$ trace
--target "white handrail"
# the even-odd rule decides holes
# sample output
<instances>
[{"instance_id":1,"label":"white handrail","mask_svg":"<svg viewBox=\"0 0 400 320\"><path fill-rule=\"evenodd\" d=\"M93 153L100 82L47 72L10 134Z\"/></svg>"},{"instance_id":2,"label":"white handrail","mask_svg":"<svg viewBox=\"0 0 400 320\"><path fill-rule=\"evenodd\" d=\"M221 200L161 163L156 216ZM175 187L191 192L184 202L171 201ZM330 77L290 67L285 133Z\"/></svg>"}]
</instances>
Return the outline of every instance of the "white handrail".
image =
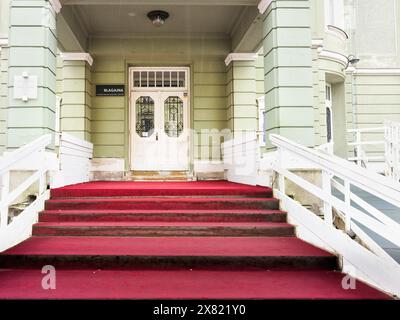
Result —
<instances>
[{"instance_id":1,"label":"white handrail","mask_svg":"<svg viewBox=\"0 0 400 320\"><path fill-rule=\"evenodd\" d=\"M322 168L327 171L342 179L349 180L350 183L393 204L400 207L400 184L381 175L367 170L337 156L325 154L298 144L278 135L271 134L270 137L271 142L275 145L283 149L291 152L305 159L318 165L318 167Z\"/></svg>"},{"instance_id":2,"label":"white handrail","mask_svg":"<svg viewBox=\"0 0 400 320\"><path fill-rule=\"evenodd\" d=\"M20 161L24 159L35 151L43 149L50 144L51 140L51 135L49 134L38 138L30 143L17 149L2 156L0 160L0 175L2 174Z\"/></svg>"},{"instance_id":3,"label":"white handrail","mask_svg":"<svg viewBox=\"0 0 400 320\"><path fill-rule=\"evenodd\" d=\"M43 205L49 194L47 187L47 173L50 168L46 160L46 147L52 142L52 136L49 134L43 136L24 146L18 149L3 155L0 159L1 190L0 203L0 251L4 250L22 241L30 235L32 225L36 219L38 211ZM36 200L9 223L9 208L18 198L22 196L27 189L38 181L38 190ZM21 170L16 168L28 159L41 165L37 168L31 168L25 171L34 171L31 175L19 184L14 190L10 191L10 175L12 170Z\"/></svg>"},{"instance_id":4,"label":"white handrail","mask_svg":"<svg viewBox=\"0 0 400 320\"><path fill-rule=\"evenodd\" d=\"M381 287L385 290L393 293L400 294L400 265L369 235L361 228L360 224L377 234L381 237L400 247L400 225L395 221L356 195L351 190L351 186L355 186L395 206L400 208L400 184L388 178L358 166L341 158L306 147L280 136L272 134L270 138L272 144L278 147L277 158L273 165L273 170L278 173L279 189L275 191L276 195L282 202L283 208L296 211L287 213L299 224L302 231L311 242L322 247L329 248L342 256L343 261L348 261L364 274L363 279ZM319 218L303 207L299 207L294 200L286 195L285 180L287 179L323 202L323 226L315 219ZM285 167L284 157L294 157L309 163L311 167L321 171L322 179L321 187L313 183ZM337 230L333 223L333 208L344 219L345 231L350 235L355 234L368 248L376 257L370 256L371 261L367 263L359 260L360 255L368 255L363 248L355 241L337 234ZM339 198L332 193L332 188L336 188L343 195L344 199ZM377 263L381 265L389 275L382 275L382 270L371 266ZM344 249L345 242L351 246L351 250ZM335 238L342 239L343 243L336 243Z\"/></svg>"}]
</instances>

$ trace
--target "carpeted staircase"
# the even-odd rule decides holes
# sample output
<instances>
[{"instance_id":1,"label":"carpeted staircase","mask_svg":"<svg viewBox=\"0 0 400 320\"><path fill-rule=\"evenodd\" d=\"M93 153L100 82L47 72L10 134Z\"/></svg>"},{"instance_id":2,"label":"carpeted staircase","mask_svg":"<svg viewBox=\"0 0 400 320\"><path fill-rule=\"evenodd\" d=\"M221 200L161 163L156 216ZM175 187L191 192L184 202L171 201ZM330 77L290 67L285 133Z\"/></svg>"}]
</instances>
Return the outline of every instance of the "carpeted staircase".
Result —
<instances>
[{"instance_id":1,"label":"carpeted staircase","mask_svg":"<svg viewBox=\"0 0 400 320\"><path fill-rule=\"evenodd\" d=\"M222 181L206 182L92 182L52 190L44 211L40 213L39 222L33 228L33 237L0 255L0 298L39 299L43 298L62 299L203 299L379 299L388 297L358 281L356 290L343 290L341 283L344 276L337 270L337 258L296 238L294 227L286 223L286 213L279 210L279 202L273 198L270 188L248 186ZM46 265L55 266L57 274L57 290L44 290L41 286L41 268Z\"/></svg>"}]
</instances>

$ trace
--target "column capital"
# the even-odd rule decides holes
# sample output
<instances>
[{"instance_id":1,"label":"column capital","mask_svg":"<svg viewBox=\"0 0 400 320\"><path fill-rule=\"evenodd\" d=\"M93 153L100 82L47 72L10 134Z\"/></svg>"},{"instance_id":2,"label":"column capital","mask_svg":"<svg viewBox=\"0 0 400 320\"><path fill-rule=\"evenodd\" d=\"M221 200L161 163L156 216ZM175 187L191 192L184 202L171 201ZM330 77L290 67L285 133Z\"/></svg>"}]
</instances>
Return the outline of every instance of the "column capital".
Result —
<instances>
[{"instance_id":1,"label":"column capital","mask_svg":"<svg viewBox=\"0 0 400 320\"><path fill-rule=\"evenodd\" d=\"M56 13L59 14L61 10L62 6L62 5L59 0L49 0L50 3Z\"/></svg>"},{"instance_id":2,"label":"column capital","mask_svg":"<svg viewBox=\"0 0 400 320\"><path fill-rule=\"evenodd\" d=\"M259 12L262 14L264 14L267 9L272 2L274 0L261 0L258 5Z\"/></svg>"},{"instance_id":3,"label":"column capital","mask_svg":"<svg viewBox=\"0 0 400 320\"><path fill-rule=\"evenodd\" d=\"M92 57L89 53L79 52L75 52L77 53L61 53L61 55L60 55L63 61L85 61L91 66L92 66L94 61Z\"/></svg>"},{"instance_id":4,"label":"column capital","mask_svg":"<svg viewBox=\"0 0 400 320\"><path fill-rule=\"evenodd\" d=\"M225 62L226 66L228 66L231 62L236 61L255 61L257 57L257 53L231 53L226 57Z\"/></svg>"}]
</instances>

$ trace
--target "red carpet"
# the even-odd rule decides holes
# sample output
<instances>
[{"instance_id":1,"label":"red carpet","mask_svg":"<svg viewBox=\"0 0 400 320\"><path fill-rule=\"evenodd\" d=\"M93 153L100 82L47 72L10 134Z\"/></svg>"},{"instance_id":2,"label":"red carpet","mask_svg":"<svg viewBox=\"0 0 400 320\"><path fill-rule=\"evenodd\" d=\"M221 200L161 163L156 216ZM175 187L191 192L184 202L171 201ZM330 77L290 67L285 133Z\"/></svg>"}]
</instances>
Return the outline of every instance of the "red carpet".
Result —
<instances>
[{"instance_id":1,"label":"red carpet","mask_svg":"<svg viewBox=\"0 0 400 320\"><path fill-rule=\"evenodd\" d=\"M1 254L0 255L86 255L137 255L147 256L151 255L166 256L199 256L203 255L212 256L332 256L331 254L310 245L294 237L276 238L250 237L241 238L225 237L204 237L200 238L188 237L151 238L129 237L32 237L23 243Z\"/></svg>"},{"instance_id":2,"label":"red carpet","mask_svg":"<svg viewBox=\"0 0 400 320\"><path fill-rule=\"evenodd\" d=\"M248 186L222 181L207 182L92 182L51 190L51 199L46 202L44 211L39 214L39 223L32 228L34 236L20 244L0 254L0 298L7 299L188 299L196 298L227 299L385 299L389 296L358 282L356 290L344 290L341 286L342 275L334 271L337 267L337 257L295 238L295 228L286 223L286 213L279 210L279 201L273 198L270 188ZM43 290L40 285L42 277L41 268L45 265L54 265L57 271L57 289L53 291Z\"/></svg>"},{"instance_id":3,"label":"red carpet","mask_svg":"<svg viewBox=\"0 0 400 320\"><path fill-rule=\"evenodd\" d=\"M227 197L221 198L209 198L205 197L197 198L176 197L172 198L160 198L146 197L144 198L98 198L76 199L62 199L50 200L46 202L45 210L51 210L61 209L63 210L78 209L103 210L105 209L116 210L192 210L199 209L204 210L251 209L278 209L279 204L276 199L268 198L231 198Z\"/></svg>"},{"instance_id":4,"label":"red carpet","mask_svg":"<svg viewBox=\"0 0 400 320\"><path fill-rule=\"evenodd\" d=\"M41 286L42 275L40 270L6 270L0 271L0 299L147 299L290 299L389 299L387 296L371 288L360 282L356 282L356 290L343 290L341 286L343 275L330 271L265 271L261 270L245 271L195 270L88 270L57 270L56 290L43 290Z\"/></svg>"},{"instance_id":5,"label":"red carpet","mask_svg":"<svg viewBox=\"0 0 400 320\"><path fill-rule=\"evenodd\" d=\"M211 195L218 196L222 195L231 196L271 196L273 191L269 188L254 186L250 186L224 181L214 181L184 182L129 182L125 181L121 182L100 182L83 183L51 190L51 194L52 198L86 197L132 196L191 196Z\"/></svg>"}]
</instances>

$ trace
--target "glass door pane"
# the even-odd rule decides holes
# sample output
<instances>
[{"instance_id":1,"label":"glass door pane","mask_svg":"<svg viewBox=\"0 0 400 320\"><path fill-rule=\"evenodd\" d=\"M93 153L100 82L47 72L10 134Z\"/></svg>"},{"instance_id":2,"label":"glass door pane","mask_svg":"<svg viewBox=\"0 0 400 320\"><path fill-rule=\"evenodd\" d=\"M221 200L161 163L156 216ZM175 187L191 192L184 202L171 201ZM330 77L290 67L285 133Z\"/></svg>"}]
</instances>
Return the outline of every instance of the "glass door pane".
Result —
<instances>
[{"instance_id":1,"label":"glass door pane","mask_svg":"<svg viewBox=\"0 0 400 320\"><path fill-rule=\"evenodd\" d=\"M136 100L136 131L139 136L144 138L151 137L154 131L154 101L151 97L147 96L143 96Z\"/></svg>"},{"instance_id":2,"label":"glass door pane","mask_svg":"<svg viewBox=\"0 0 400 320\"><path fill-rule=\"evenodd\" d=\"M184 127L183 112L183 101L179 97L175 96L170 96L165 100L164 105L164 130L168 137L179 137L182 132Z\"/></svg>"}]
</instances>

